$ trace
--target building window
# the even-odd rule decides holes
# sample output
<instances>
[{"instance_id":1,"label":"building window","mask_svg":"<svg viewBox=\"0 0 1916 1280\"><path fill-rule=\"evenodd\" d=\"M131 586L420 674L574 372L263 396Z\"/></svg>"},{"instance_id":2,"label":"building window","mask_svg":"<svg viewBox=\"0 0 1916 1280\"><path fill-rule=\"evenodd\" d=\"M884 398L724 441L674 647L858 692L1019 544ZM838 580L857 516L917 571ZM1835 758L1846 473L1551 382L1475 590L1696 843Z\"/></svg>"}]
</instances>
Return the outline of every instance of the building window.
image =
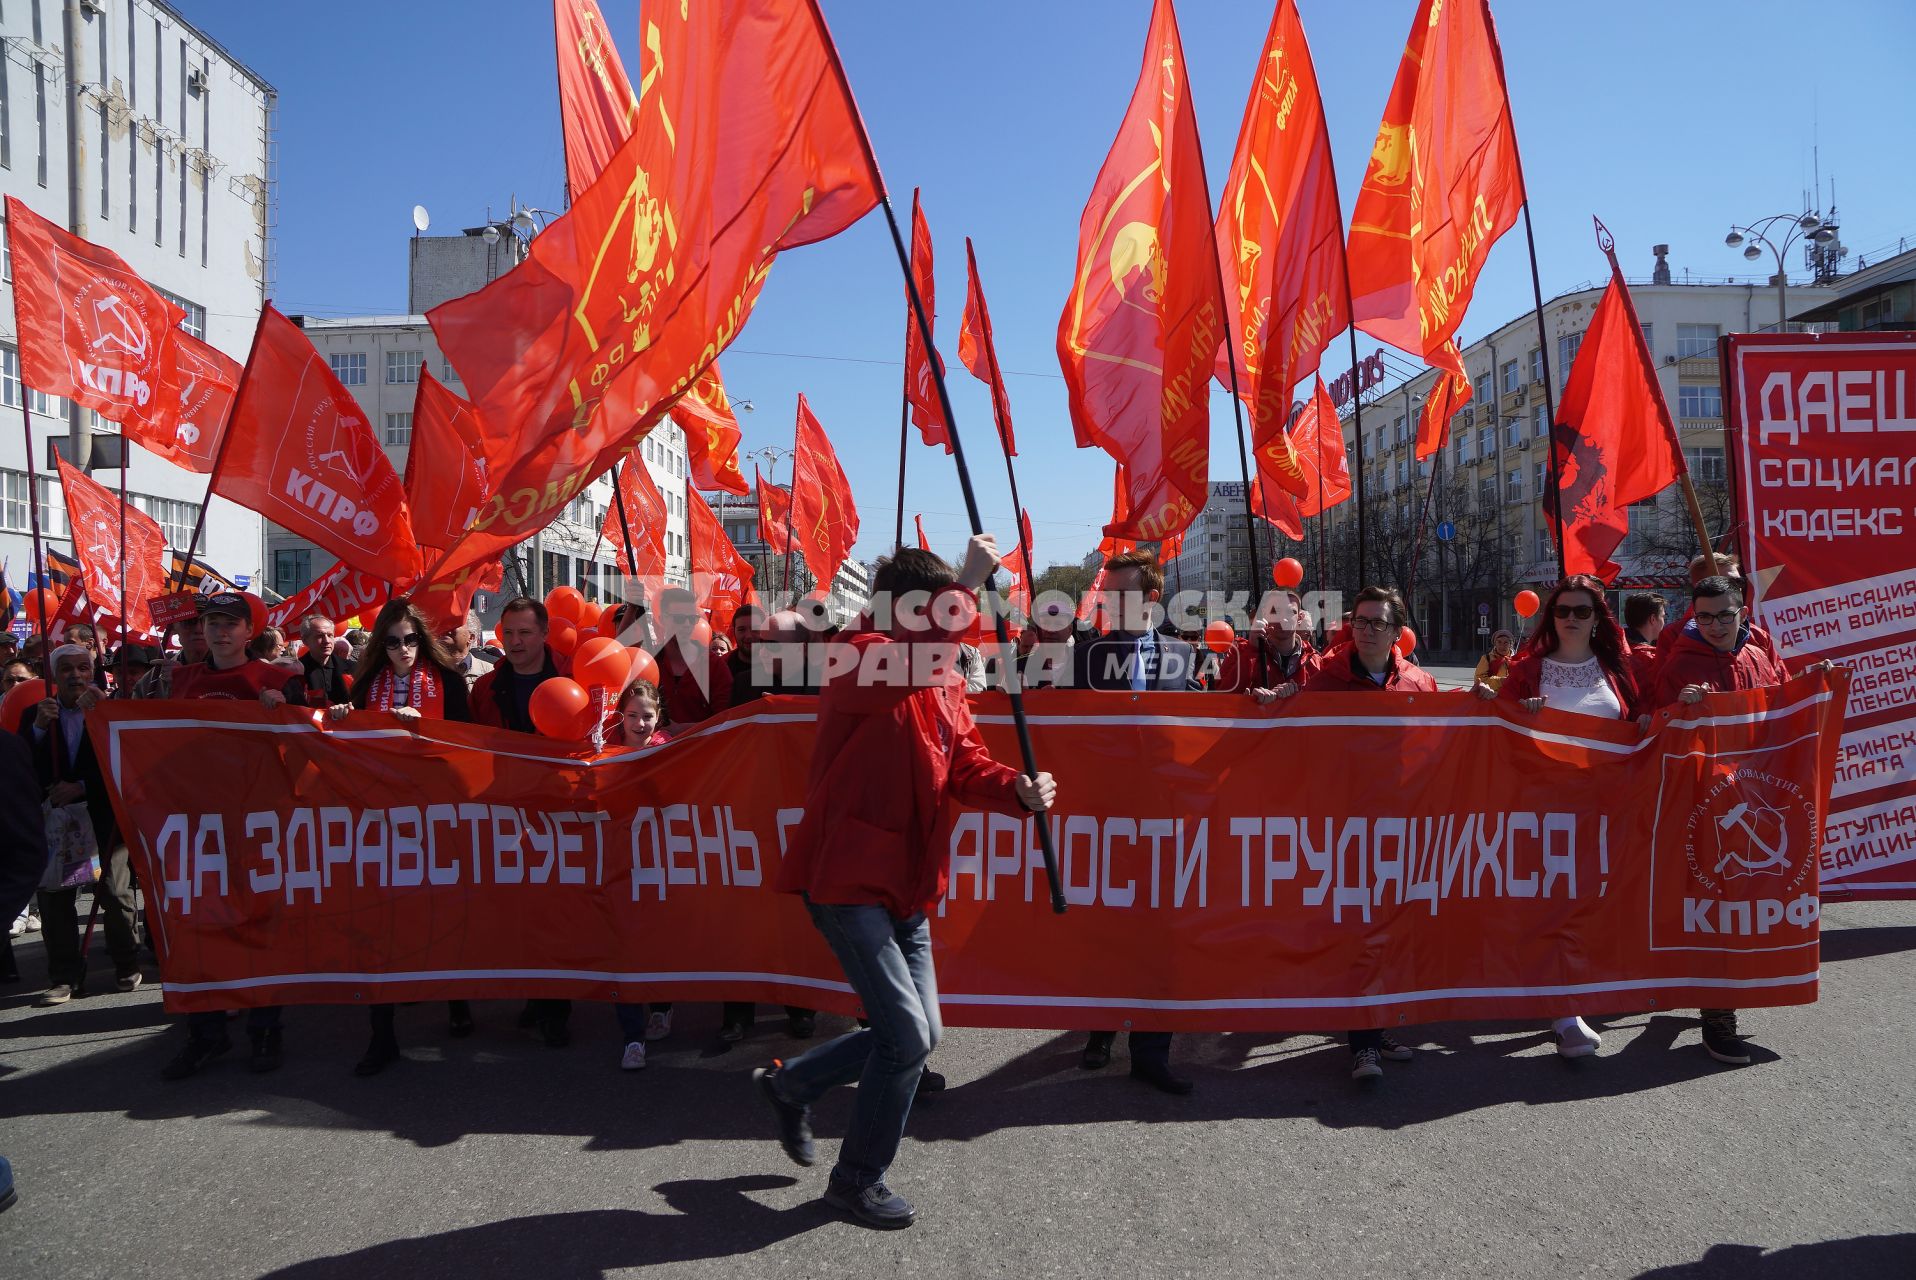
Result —
<instances>
[{"instance_id":1,"label":"building window","mask_svg":"<svg viewBox=\"0 0 1916 1280\"><path fill-rule=\"evenodd\" d=\"M0 220L0 279L10 283L13 279L12 262L10 240L4 220ZM0 64L4 64L5 59L0 57Z\"/></svg>"},{"instance_id":2,"label":"building window","mask_svg":"<svg viewBox=\"0 0 1916 1280\"><path fill-rule=\"evenodd\" d=\"M1454 442L1454 459L1457 464L1467 463L1471 457L1469 432L1459 432L1456 436Z\"/></svg>"},{"instance_id":3,"label":"building window","mask_svg":"<svg viewBox=\"0 0 1916 1280\"><path fill-rule=\"evenodd\" d=\"M1547 525L1536 530L1537 558L1541 561L1552 561L1555 557L1554 545Z\"/></svg>"},{"instance_id":4,"label":"building window","mask_svg":"<svg viewBox=\"0 0 1916 1280\"><path fill-rule=\"evenodd\" d=\"M1677 355L1679 359L1715 355L1720 331L1719 326L1712 324L1677 324Z\"/></svg>"},{"instance_id":5,"label":"building window","mask_svg":"<svg viewBox=\"0 0 1916 1280\"><path fill-rule=\"evenodd\" d=\"M1520 468L1508 471L1506 478L1507 491L1506 496L1508 501L1514 503L1522 502L1523 496L1523 474Z\"/></svg>"},{"instance_id":6,"label":"building window","mask_svg":"<svg viewBox=\"0 0 1916 1280\"><path fill-rule=\"evenodd\" d=\"M170 546L183 549L191 541L193 529L198 522L200 508L197 504L149 495L134 495L134 504L153 518L161 527Z\"/></svg>"},{"instance_id":7,"label":"building window","mask_svg":"<svg viewBox=\"0 0 1916 1280\"><path fill-rule=\"evenodd\" d=\"M1714 446L1691 446L1684 449L1685 461L1693 480L1698 483L1724 483L1726 478L1724 449Z\"/></svg>"},{"instance_id":8,"label":"building window","mask_svg":"<svg viewBox=\"0 0 1916 1280\"><path fill-rule=\"evenodd\" d=\"M1486 475L1479 480L1479 505L1481 509L1488 509L1496 504L1496 482L1494 476Z\"/></svg>"},{"instance_id":9,"label":"building window","mask_svg":"<svg viewBox=\"0 0 1916 1280\"><path fill-rule=\"evenodd\" d=\"M362 352L340 352L330 354L328 358L333 373L344 386L364 386L367 381L367 354Z\"/></svg>"},{"instance_id":10,"label":"building window","mask_svg":"<svg viewBox=\"0 0 1916 1280\"><path fill-rule=\"evenodd\" d=\"M1530 382L1540 384L1544 382L1543 353L1541 347L1530 349L1528 360Z\"/></svg>"},{"instance_id":11,"label":"building window","mask_svg":"<svg viewBox=\"0 0 1916 1280\"><path fill-rule=\"evenodd\" d=\"M284 596L290 596L302 590L312 583L311 548L288 548L274 551L273 590Z\"/></svg>"},{"instance_id":12,"label":"building window","mask_svg":"<svg viewBox=\"0 0 1916 1280\"><path fill-rule=\"evenodd\" d=\"M399 413L389 412L384 415L384 443L388 445L409 445L411 440L413 415L409 412Z\"/></svg>"},{"instance_id":13,"label":"building window","mask_svg":"<svg viewBox=\"0 0 1916 1280\"><path fill-rule=\"evenodd\" d=\"M1548 461L1541 461L1535 464L1534 473L1535 492L1540 499L1544 497L1548 491Z\"/></svg>"},{"instance_id":14,"label":"building window","mask_svg":"<svg viewBox=\"0 0 1916 1280\"><path fill-rule=\"evenodd\" d=\"M1716 384L1700 385L1684 384L1679 386L1678 417L1682 419L1720 419L1722 415L1721 390Z\"/></svg>"},{"instance_id":15,"label":"building window","mask_svg":"<svg viewBox=\"0 0 1916 1280\"><path fill-rule=\"evenodd\" d=\"M1491 376L1488 372L1476 378L1474 385L1473 399L1480 403L1487 403L1491 397Z\"/></svg>"},{"instance_id":16,"label":"building window","mask_svg":"<svg viewBox=\"0 0 1916 1280\"><path fill-rule=\"evenodd\" d=\"M1501 372L1501 390L1505 393L1515 392L1521 386L1519 361L1514 359L1503 364Z\"/></svg>"},{"instance_id":17,"label":"building window","mask_svg":"<svg viewBox=\"0 0 1916 1280\"><path fill-rule=\"evenodd\" d=\"M24 473L8 471L0 473L0 528L12 532L29 533L30 529L27 501L27 478Z\"/></svg>"},{"instance_id":18,"label":"building window","mask_svg":"<svg viewBox=\"0 0 1916 1280\"><path fill-rule=\"evenodd\" d=\"M1545 404L1539 403L1533 408L1534 428L1534 435L1539 438L1549 435L1549 424Z\"/></svg>"},{"instance_id":19,"label":"building window","mask_svg":"<svg viewBox=\"0 0 1916 1280\"><path fill-rule=\"evenodd\" d=\"M458 374L448 359L442 359L443 380L447 382L456 382L460 381Z\"/></svg>"},{"instance_id":20,"label":"building window","mask_svg":"<svg viewBox=\"0 0 1916 1280\"><path fill-rule=\"evenodd\" d=\"M1403 445L1405 437L1405 419L1402 415L1395 419L1393 431L1393 445Z\"/></svg>"},{"instance_id":21,"label":"building window","mask_svg":"<svg viewBox=\"0 0 1916 1280\"><path fill-rule=\"evenodd\" d=\"M17 347L10 345L0 345L0 404L10 408L19 408L21 401L20 363Z\"/></svg>"},{"instance_id":22,"label":"building window","mask_svg":"<svg viewBox=\"0 0 1916 1280\"><path fill-rule=\"evenodd\" d=\"M1479 429L1477 440L1477 451L1479 459L1488 460L1494 456L1496 449L1496 443L1494 427L1486 426Z\"/></svg>"},{"instance_id":23,"label":"building window","mask_svg":"<svg viewBox=\"0 0 1916 1280\"><path fill-rule=\"evenodd\" d=\"M1558 340L1558 359L1557 372L1559 391L1566 384L1569 373L1584 336L1581 332L1560 336Z\"/></svg>"},{"instance_id":24,"label":"building window","mask_svg":"<svg viewBox=\"0 0 1916 1280\"><path fill-rule=\"evenodd\" d=\"M206 333L206 311L204 306L163 288L156 287L156 291L186 313L179 327L196 338L204 340Z\"/></svg>"},{"instance_id":25,"label":"building window","mask_svg":"<svg viewBox=\"0 0 1916 1280\"><path fill-rule=\"evenodd\" d=\"M1506 420L1506 444L1513 449L1520 448L1523 443L1523 419L1519 417L1512 417Z\"/></svg>"},{"instance_id":26,"label":"building window","mask_svg":"<svg viewBox=\"0 0 1916 1280\"><path fill-rule=\"evenodd\" d=\"M1653 336L1654 332L1653 325L1647 322L1639 324L1646 350L1654 357L1655 349Z\"/></svg>"},{"instance_id":27,"label":"building window","mask_svg":"<svg viewBox=\"0 0 1916 1280\"><path fill-rule=\"evenodd\" d=\"M1400 458L1396 465L1396 485L1400 487L1406 484L1408 479L1407 466L1406 462Z\"/></svg>"},{"instance_id":28,"label":"building window","mask_svg":"<svg viewBox=\"0 0 1916 1280\"><path fill-rule=\"evenodd\" d=\"M422 358L421 351L387 351L385 355L385 382L389 385L417 384Z\"/></svg>"}]
</instances>

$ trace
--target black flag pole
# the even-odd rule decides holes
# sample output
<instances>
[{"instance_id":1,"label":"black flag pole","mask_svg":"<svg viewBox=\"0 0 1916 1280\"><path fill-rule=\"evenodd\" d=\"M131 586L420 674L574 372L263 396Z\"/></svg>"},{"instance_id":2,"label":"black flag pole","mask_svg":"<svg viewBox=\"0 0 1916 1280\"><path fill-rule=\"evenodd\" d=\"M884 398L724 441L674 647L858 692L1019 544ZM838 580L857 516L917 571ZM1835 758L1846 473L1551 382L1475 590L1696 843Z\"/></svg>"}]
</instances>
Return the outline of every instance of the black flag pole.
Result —
<instances>
[{"instance_id":1,"label":"black flag pole","mask_svg":"<svg viewBox=\"0 0 1916 1280\"><path fill-rule=\"evenodd\" d=\"M901 394L901 412L895 529L895 550L903 550L903 517L910 422L909 418L910 402L908 394ZM904 375L909 379L910 371L908 366Z\"/></svg>"},{"instance_id":2,"label":"black flag pole","mask_svg":"<svg viewBox=\"0 0 1916 1280\"><path fill-rule=\"evenodd\" d=\"M1024 578L1028 601L1035 578L1035 573L1029 545L1024 536L1024 510L1019 493L1013 460L1011 433L1006 420L1000 414L995 393L993 403L995 424L1004 457L1024 566ZM994 390L1003 386L1002 372L998 364L994 341L987 340L984 346L992 377ZM966 236L968 268L973 279L977 280L981 304L980 311L984 313L982 279L977 268L971 238Z\"/></svg>"},{"instance_id":3,"label":"black flag pole","mask_svg":"<svg viewBox=\"0 0 1916 1280\"><path fill-rule=\"evenodd\" d=\"M38 579L38 587L28 587L38 592L40 621L38 629L42 642L43 659L47 651L45 641L50 621L47 609L47 575L39 513L40 500L30 413L31 392L23 380L19 388L28 484L28 505L32 546L32 564L29 570L29 585Z\"/></svg>"}]
</instances>

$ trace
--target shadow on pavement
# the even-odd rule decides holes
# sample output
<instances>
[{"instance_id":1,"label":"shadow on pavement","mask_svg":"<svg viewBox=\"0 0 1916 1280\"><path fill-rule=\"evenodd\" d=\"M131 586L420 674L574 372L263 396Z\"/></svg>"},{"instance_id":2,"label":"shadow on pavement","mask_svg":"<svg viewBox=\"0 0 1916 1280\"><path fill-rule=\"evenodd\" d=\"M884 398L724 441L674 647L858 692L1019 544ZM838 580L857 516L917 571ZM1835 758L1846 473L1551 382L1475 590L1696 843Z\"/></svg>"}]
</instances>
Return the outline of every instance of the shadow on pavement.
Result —
<instances>
[{"instance_id":1,"label":"shadow on pavement","mask_svg":"<svg viewBox=\"0 0 1916 1280\"><path fill-rule=\"evenodd\" d=\"M787 1209L770 1209L747 1194L792 1186L797 1180L788 1176L763 1175L663 1183L653 1188L677 1213L664 1214L635 1210L599 1210L529 1216L385 1243L301 1263L269 1273L263 1280L331 1280L343 1276L455 1276L463 1280L595 1280L615 1271L751 1253L839 1219L815 1201Z\"/></svg>"},{"instance_id":2,"label":"shadow on pavement","mask_svg":"<svg viewBox=\"0 0 1916 1280\"><path fill-rule=\"evenodd\" d=\"M1891 953L1916 950L1916 926L1864 926L1822 930L1820 937L1820 959L1826 962L1837 962L1860 959Z\"/></svg>"},{"instance_id":3,"label":"shadow on pavement","mask_svg":"<svg viewBox=\"0 0 1916 1280\"><path fill-rule=\"evenodd\" d=\"M1916 1233L1884 1236L1870 1236L1798 1245L1767 1252L1759 1246L1727 1243L1712 1246L1701 1260L1653 1269L1642 1273L1635 1280L1823 1280L1843 1280L1863 1276L1908 1276L1916 1264Z\"/></svg>"}]
</instances>

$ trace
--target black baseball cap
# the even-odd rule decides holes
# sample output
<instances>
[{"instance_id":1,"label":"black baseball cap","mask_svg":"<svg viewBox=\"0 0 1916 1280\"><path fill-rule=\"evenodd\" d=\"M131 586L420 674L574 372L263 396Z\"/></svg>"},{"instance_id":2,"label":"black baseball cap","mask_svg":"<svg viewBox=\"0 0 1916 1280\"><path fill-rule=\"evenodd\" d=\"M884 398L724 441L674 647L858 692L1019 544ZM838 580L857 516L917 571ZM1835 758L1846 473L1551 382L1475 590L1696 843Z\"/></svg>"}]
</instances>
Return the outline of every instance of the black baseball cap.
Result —
<instances>
[{"instance_id":1,"label":"black baseball cap","mask_svg":"<svg viewBox=\"0 0 1916 1280\"><path fill-rule=\"evenodd\" d=\"M238 592L219 592L203 596L199 604L199 617L204 618L215 614L228 616L250 622L252 618L252 610L246 598Z\"/></svg>"}]
</instances>

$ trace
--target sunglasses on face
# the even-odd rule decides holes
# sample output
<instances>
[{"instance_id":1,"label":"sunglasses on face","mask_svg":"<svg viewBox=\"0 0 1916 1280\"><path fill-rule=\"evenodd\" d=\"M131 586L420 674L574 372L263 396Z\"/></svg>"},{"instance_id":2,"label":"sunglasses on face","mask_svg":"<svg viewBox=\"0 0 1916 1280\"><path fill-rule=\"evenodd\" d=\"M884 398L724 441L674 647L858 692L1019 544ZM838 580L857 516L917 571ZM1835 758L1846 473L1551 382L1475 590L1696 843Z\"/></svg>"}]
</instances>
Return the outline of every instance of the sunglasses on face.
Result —
<instances>
[{"instance_id":1,"label":"sunglasses on face","mask_svg":"<svg viewBox=\"0 0 1916 1280\"><path fill-rule=\"evenodd\" d=\"M1722 625L1734 623L1739 618L1742 611L1740 607L1721 612L1704 612L1698 611L1693 614L1695 620L1700 626L1715 625Z\"/></svg>"},{"instance_id":2,"label":"sunglasses on face","mask_svg":"<svg viewBox=\"0 0 1916 1280\"><path fill-rule=\"evenodd\" d=\"M403 635L387 635L382 643L387 650L396 650L402 647L410 649L419 647L420 637L416 632Z\"/></svg>"},{"instance_id":3,"label":"sunglasses on face","mask_svg":"<svg viewBox=\"0 0 1916 1280\"><path fill-rule=\"evenodd\" d=\"M1569 605L1559 604L1553 607L1553 614L1556 619L1563 620L1574 618L1578 620L1589 620L1595 612L1594 606L1588 605Z\"/></svg>"}]
</instances>

